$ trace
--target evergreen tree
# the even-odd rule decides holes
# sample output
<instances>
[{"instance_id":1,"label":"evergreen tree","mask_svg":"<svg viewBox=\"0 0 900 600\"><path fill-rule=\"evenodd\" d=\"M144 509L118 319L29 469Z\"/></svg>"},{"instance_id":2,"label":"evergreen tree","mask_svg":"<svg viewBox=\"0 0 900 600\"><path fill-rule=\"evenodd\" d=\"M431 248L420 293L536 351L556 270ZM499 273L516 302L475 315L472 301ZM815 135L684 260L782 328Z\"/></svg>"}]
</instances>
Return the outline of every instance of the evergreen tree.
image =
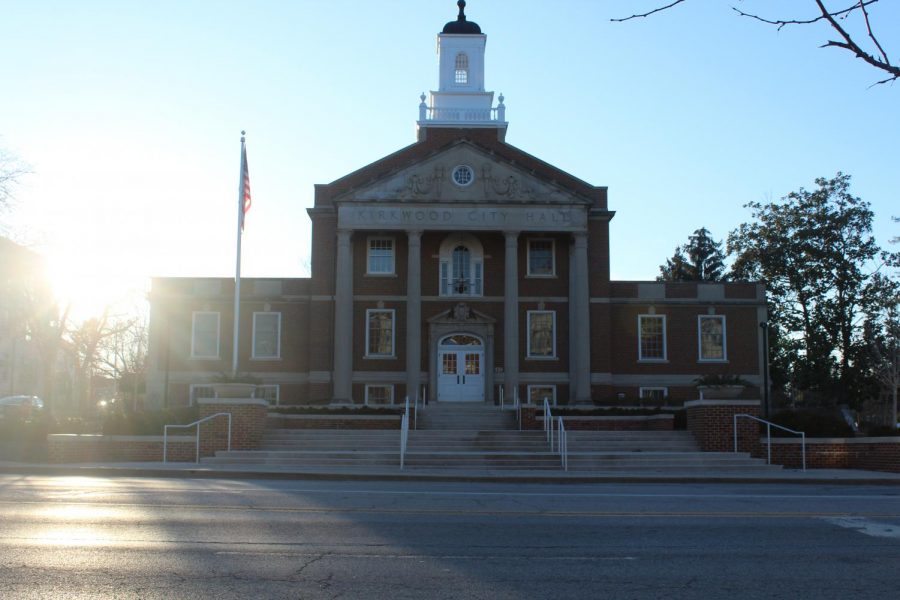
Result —
<instances>
[{"instance_id":1,"label":"evergreen tree","mask_svg":"<svg viewBox=\"0 0 900 600\"><path fill-rule=\"evenodd\" d=\"M689 238L689 242L677 248L672 258L666 260L666 264L660 266L660 274L657 278L658 281L726 281L727 277L724 264L724 255L721 242L713 240L708 230L704 227L695 231Z\"/></svg>"}]
</instances>

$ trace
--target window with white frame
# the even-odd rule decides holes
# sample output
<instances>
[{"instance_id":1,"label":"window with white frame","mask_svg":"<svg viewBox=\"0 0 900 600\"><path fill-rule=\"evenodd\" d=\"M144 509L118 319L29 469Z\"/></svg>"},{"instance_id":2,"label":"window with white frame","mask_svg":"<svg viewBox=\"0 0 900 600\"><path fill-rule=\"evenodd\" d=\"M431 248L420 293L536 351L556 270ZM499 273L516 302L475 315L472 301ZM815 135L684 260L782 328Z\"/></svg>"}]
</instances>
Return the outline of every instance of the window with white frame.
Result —
<instances>
[{"instance_id":1,"label":"window with white frame","mask_svg":"<svg viewBox=\"0 0 900 600\"><path fill-rule=\"evenodd\" d=\"M257 359L275 359L280 358L280 342L281 312L253 312L253 327L252 358Z\"/></svg>"},{"instance_id":2,"label":"window with white frame","mask_svg":"<svg viewBox=\"0 0 900 600\"><path fill-rule=\"evenodd\" d=\"M468 84L468 77L469 63L468 56L464 53L461 52L456 55L455 62L455 84Z\"/></svg>"},{"instance_id":3,"label":"window with white frame","mask_svg":"<svg viewBox=\"0 0 900 600\"><path fill-rule=\"evenodd\" d=\"M192 320L191 358L199 358L214 359L219 358L219 344L220 314L217 312L199 311L194 311Z\"/></svg>"},{"instance_id":4,"label":"window with white frame","mask_svg":"<svg viewBox=\"0 0 900 600\"><path fill-rule=\"evenodd\" d=\"M527 393L528 403L534 405L542 406L546 399L550 405L556 406L556 386L550 385L529 385L527 388Z\"/></svg>"},{"instance_id":5,"label":"window with white frame","mask_svg":"<svg viewBox=\"0 0 900 600\"><path fill-rule=\"evenodd\" d=\"M280 402L280 386L276 384L267 384L263 385L257 385L253 396L258 399L265 399L270 405L277 406Z\"/></svg>"},{"instance_id":6,"label":"window with white frame","mask_svg":"<svg viewBox=\"0 0 900 600\"><path fill-rule=\"evenodd\" d=\"M392 385L365 385L365 405L378 405L393 404L394 388Z\"/></svg>"},{"instance_id":7,"label":"window with white frame","mask_svg":"<svg viewBox=\"0 0 900 600\"><path fill-rule=\"evenodd\" d=\"M366 357L393 357L395 351L394 336L394 319L395 311L391 309L367 309L366 314Z\"/></svg>"},{"instance_id":8,"label":"window with white frame","mask_svg":"<svg viewBox=\"0 0 900 600\"><path fill-rule=\"evenodd\" d=\"M391 275L395 273L395 262L394 239L389 237L368 237L367 274L374 275Z\"/></svg>"},{"instance_id":9,"label":"window with white frame","mask_svg":"<svg viewBox=\"0 0 900 600\"><path fill-rule=\"evenodd\" d=\"M527 354L528 358L556 358L556 352L555 337L556 315L555 311L535 310L537 311L527 311L527 327L528 331Z\"/></svg>"},{"instance_id":10,"label":"window with white frame","mask_svg":"<svg viewBox=\"0 0 900 600\"><path fill-rule=\"evenodd\" d=\"M665 315L639 315L639 360L666 360L666 346Z\"/></svg>"},{"instance_id":11,"label":"window with white frame","mask_svg":"<svg viewBox=\"0 0 900 600\"><path fill-rule=\"evenodd\" d=\"M704 361L724 361L727 359L726 350L726 338L725 315L702 315L698 317L698 332L699 360Z\"/></svg>"},{"instance_id":12,"label":"window with white frame","mask_svg":"<svg viewBox=\"0 0 900 600\"><path fill-rule=\"evenodd\" d=\"M481 296L483 292L483 251L479 242L473 236L454 236L443 243L441 247L440 260L440 296Z\"/></svg>"},{"instance_id":13,"label":"window with white frame","mask_svg":"<svg viewBox=\"0 0 900 600\"><path fill-rule=\"evenodd\" d=\"M527 265L528 263L527 275L533 277L551 277L555 275L555 244L553 239L529 239L527 249Z\"/></svg>"},{"instance_id":14,"label":"window with white frame","mask_svg":"<svg viewBox=\"0 0 900 600\"><path fill-rule=\"evenodd\" d=\"M639 387L639 398L643 400L650 400L656 403L664 403L668 395L667 387Z\"/></svg>"},{"instance_id":15,"label":"window with white frame","mask_svg":"<svg viewBox=\"0 0 900 600\"><path fill-rule=\"evenodd\" d=\"M196 404L198 399L207 398L215 398L216 395L212 387L207 384L190 384L189 389L189 405L192 406Z\"/></svg>"}]
</instances>

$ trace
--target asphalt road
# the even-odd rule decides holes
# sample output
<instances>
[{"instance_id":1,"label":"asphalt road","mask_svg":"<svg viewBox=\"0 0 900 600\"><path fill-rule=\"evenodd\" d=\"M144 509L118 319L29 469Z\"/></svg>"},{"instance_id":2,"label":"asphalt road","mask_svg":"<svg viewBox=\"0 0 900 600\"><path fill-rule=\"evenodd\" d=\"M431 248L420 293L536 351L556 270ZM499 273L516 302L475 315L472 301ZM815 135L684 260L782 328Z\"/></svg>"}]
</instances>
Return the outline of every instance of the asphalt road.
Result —
<instances>
[{"instance_id":1,"label":"asphalt road","mask_svg":"<svg viewBox=\"0 0 900 600\"><path fill-rule=\"evenodd\" d=\"M660 598L854 598L900 598L900 488L793 485L552 485L371 482L240 481L175 479L115 479L1 475L0 480L0 598L217 598L592 598L603 599Z\"/></svg>"}]
</instances>

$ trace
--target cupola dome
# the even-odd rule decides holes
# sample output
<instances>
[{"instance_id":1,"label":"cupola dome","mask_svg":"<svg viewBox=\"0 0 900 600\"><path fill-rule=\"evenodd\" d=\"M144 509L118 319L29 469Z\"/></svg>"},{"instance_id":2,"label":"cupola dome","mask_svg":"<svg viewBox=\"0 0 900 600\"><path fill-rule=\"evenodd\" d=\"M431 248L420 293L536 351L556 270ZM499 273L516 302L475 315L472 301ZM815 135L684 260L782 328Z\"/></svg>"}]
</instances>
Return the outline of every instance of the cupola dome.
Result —
<instances>
[{"instance_id":1,"label":"cupola dome","mask_svg":"<svg viewBox=\"0 0 900 600\"><path fill-rule=\"evenodd\" d=\"M467 21L464 11L466 4L465 0L460 0L456 3L459 7L459 13L456 21L448 22L443 28L442 33L447 34L482 34L481 29L477 23Z\"/></svg>"}]
</instances>

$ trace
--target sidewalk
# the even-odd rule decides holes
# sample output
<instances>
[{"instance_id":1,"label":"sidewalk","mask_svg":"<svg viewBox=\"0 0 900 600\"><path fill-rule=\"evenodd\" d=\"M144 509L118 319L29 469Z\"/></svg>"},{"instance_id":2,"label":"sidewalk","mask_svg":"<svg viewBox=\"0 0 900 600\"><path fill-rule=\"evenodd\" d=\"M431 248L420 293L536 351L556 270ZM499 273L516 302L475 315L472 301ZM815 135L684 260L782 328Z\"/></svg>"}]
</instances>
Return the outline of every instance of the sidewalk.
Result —
<instances>
[{"instance_id":1,"label":"sidewalk","mask_svg":"<svg viewBox=\"0 0 900 600\"><path fill-rule=\"evenodd\" d=\"M0 461L0 474L41 475L90 477L140 477L173 478L240 479L428 481L514 483L777 483L852 485L900 485L900 474L858 470L812 469L805 471L787 469L763 472L719 471L714 473L667 471L643 471L631 474L621 472L473 470L450 469L438 470L386 468L299 468L260 466L220 466L190 463L98 463L52 464Z\"/></svg>"}]
</instances>

